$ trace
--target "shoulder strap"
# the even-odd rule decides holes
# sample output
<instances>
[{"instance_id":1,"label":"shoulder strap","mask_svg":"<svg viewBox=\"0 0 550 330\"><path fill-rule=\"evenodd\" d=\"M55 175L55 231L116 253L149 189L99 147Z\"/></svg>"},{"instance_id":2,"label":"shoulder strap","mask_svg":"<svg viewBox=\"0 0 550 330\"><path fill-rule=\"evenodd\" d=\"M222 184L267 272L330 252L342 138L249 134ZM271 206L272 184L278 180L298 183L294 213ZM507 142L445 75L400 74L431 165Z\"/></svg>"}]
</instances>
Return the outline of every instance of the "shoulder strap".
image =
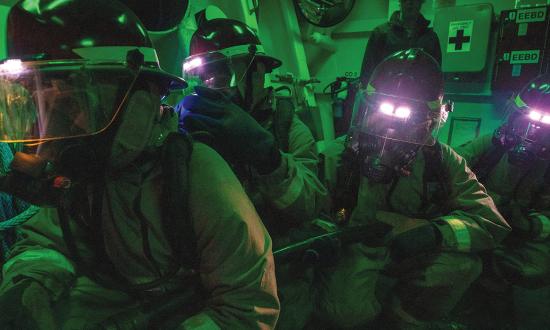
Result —
<instances>
[{"instance_id":1,"label":"shoulder strap","mask_svg":"<svg viewBox=\"0 0 550 330\"><path fill-rule=\"evenodd\" d=\"M484 153L481 156L476 163L471 166L471 170L475 173L477 178L480 183L485 184L488 177L491 172L501 159L506 151L506 148L498 147L493 145Z\"/></svg>"},{"instance_id":2,"label":"shoulder strap","mask_svg":"<svg viewBox=\"0 0 550 330\"><path fill-rule=\"evenodd\" d=\"M435 145L431 147L426 147L422 148L425 164L423 176L423 183L422 204L419 211L425 212L430 203L436 203L443 206L450 196L452 188L451 188L448 168L444 165L442 147L440 143L436 141ZM430 191L435 183L437 184L436 191ZM429 196L433 196L430 201Z\"/></svg>"},{"instance_id":3,"label":"shoulder strap","mask_svg":"<svg viewBox=\"0 0 550 330\"><path fill-rule=\"evenodd\" d=\"M334 189L332 211L336 221L340 223L348 221L354 208L356 207L360 181L359 153L348 146L343 153L340 165L337 170L337 181Z\"/></svg>"},{"instance_id":4,"label":"shoulder strap","mask_svg":"<svg viewBox=\"0 0 550 330\"><path fill-rule=\"evenodd\" d=\"M192 140L188 134L180 133L170 133L165 141L162 150L163 190L162 195L163 206L162 223L165 234L173 251L177 256L183 265L194 267L198 265L198 260L196 250L196 238L190 218L188 202L189 198L189 167L190 159L193 147Z\"/></svg>"},{"instance_id":5,"label":"shoulder strap","mask_svg":"<svg viewBox=\"0 0 550 330\"><path fill-rule=\"evenodd\" d=\"M101 222L98 217L97 211L101 211L101 199L104 187L102 179L90 186L84 184L65 192L57 208L59 223L67 250L75 264L76 271L78 276L84 275L103 286L114 290L121 289L130 295L135 296L137 292L128 281L119 274L105 251L105 247L101 233ZM75 221L77 225L90 233L86 242L92 247L94 253L93 257L93 265L87 262L83 259L78 250L76 241L70 226L71 221ZM88 187L93 188L93 198L91 205L86 192ZM95 222L91 221L99 220Z\"/></svg>"},{"instance_id":6,"label":"shoulder strap","mask_svg":"<svg viewBox=\"0 0 550 330\"><path fill-rule=\"evenodd\" d=\"M529 209L543 209L548 208L548 198L547 198L550 193L550 165L548 165L545 171L542 182L534 192L532 193L529 205Z\"/></svg>"},{"instance_id":7,"label":"shoulder strap","mask_svg":"<svg viewBox=\"0 0 550 330\"><path fill-rule=\"evenodd\" d=\"M278 144L280 149L285 152L289 152L289 135L290 129L294 115L294 107L292 102L290 99L282 98L276 98L276 107L273 118L273 130L274 136Z\"/></svg>"}]
</instances>

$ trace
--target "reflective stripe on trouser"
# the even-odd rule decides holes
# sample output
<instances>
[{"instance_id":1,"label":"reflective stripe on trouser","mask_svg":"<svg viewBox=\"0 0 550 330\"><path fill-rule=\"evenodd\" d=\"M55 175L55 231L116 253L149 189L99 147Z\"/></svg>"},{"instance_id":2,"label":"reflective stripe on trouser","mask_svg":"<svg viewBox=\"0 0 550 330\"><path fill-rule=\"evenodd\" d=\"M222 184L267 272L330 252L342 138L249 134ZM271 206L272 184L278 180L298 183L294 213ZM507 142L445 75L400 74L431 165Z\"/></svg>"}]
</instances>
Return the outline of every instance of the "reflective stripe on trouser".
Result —
<instances>
[{"instance_id":1,"label":"reflective stripe on trouser","mask_svg":"<svg viewBox=\"0 0 550 330\"><path fill-rule=\"evenodd\" d=\"M428 257L416 258L390 267L386 248L370 248L360 244L356 244L348 248L343 256L336 266L325 270L320 277L318 296L317 317L330 325L340 327L359 327L373 320L382 309L376 295L377 284L382 271L390 270L397 283L390 293L397 300L401 302L401 308L411 316L428 321L428 320L441 318L452 309L470 284L478 277L481 270L481 263L477 256L463 253L442 253ZM386 307L391 310L391 305Z\"/></svg>"}]
</instances>

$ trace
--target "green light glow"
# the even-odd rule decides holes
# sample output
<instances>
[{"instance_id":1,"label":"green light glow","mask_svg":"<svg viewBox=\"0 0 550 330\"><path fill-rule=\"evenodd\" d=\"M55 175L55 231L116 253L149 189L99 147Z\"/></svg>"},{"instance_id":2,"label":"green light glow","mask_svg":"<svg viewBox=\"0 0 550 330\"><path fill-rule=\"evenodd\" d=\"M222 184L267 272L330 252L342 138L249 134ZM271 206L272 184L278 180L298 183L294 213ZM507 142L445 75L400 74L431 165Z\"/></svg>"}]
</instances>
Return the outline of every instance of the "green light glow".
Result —
<instances>
[{"instance_id":1,"label":"green light glow","mask_svg":"<svg viewBox=\"0 0 550 330\"><path fill-rule=\"evenodd\" d=\"M89 47L93 46L95 42L94 41L94 40L90 38L86 38L81 40L80 44L85 47Z\"/></svg>"},{"instance_id":2,"label":"green light glow","mask_svg":"<svg viewBox=\"0 0 550 330\"><path fill-rule=\"evenodd\" d=\"M147 35L147 34L146 32L140 24L137 24L137 27L139 31L140 31L142 35Z\"/></svg>"},{"instance_id":3,"label":"green light glow","mask_svg":"<svg viewBox=\"0 0 550 330\"><path fill-rule=\"evenodd\" d=\"M21 4L22 8L31 13L40 13L40 11L39 4L40 0L26 0Z\"/></svg>"},{"instance_id":4,"label":"green light glow","mask_svg":"<svg viewBox=\"0 0 550 330\"><path fill-rule=\"evenodd\" d=\"M63 26L64 24L64 22L60 17L56 16L52 16L51 19L51 21L59 25Z\"/></svg>"},{"instance_id":5,"label":"green light glow","mask_svg":"<svg viewBox=\"0 0 550 330\"><path fill-rule=\"evenodd\" d=\"M238 32L236 33L242 34L244 33L243 29L239 26L237 25L232 26L234 27L234 29Z\"/></svg>"},{"instance_id":6,"label":"green light glow","mask_svg":"<svg viewBox=\"0 0 550 330\"><path fill-rule=\"evenodd\" d=\"M117 19L119 23L124 24L127 22L127 15L125 14L121 14L123 15L120 15Z\"/></svg>"},{"instance_id":7,"label":"green light glow","mask_svg":"<svg viewBox=\"0 0 550 330\"><path fill-rule=\"evenodd\" d=\"M66 5L71 2L73 2L70 0L55 0L53 1L45 7L46 12L47 11Z\"/></svg>"},{"instance_id":8,"label":"green light glow","mask_svg":"<svg viewBox=\"0 0 550 330\"><path fill-rule=\"evenodd\" d=\"M206 36L205 35L205 39L209 40L213 39L216 34L216 32L214 31L212 32Z\"/></svg>"}]
</instances>

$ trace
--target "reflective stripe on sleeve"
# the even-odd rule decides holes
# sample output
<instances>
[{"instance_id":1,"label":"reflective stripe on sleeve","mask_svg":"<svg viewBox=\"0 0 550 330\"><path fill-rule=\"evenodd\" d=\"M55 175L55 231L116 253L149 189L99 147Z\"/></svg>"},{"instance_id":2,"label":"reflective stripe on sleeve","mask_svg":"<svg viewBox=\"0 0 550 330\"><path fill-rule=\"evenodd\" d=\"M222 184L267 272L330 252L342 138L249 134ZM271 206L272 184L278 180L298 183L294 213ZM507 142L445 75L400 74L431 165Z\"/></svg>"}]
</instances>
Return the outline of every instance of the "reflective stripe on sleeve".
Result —
<instances>
[{"instance_id":1,"label":"reflective stripe on sleeve","mask_svg":"<svg viewBox=\"0 0 550 330\"><path fill-rule=\"evenodd\" d=\"M275 206L279 209L283 209L289 206L297 200L301 193L303 188L302 183L302 179L297 176L295 176L284 194L278 198L272 201Z\"/></svg>"},{"instance_id":2,"label":"reflective stripe on sleeve","mask_svg":"<svg viewBox=\"0 0 550 330\"><path fill-rule=\"evenodd\" d=\"M540 213L531 213L530 216L532 219L536 219L540 224L540 228L541 228L538 238L543 239L547 238L550 234L550 219L544 215Z\"/></svg>"},{"instance_id":3,"label":"reflective stripe on sleeve","mask_svg":"<svg viewBox=\"0 0 550 330\"><path fill-rule=\"evenodd\" d=\"M451 227L455 237L457 244L457 250L463 252L469 252L471 248L471 239L470 234L464 222L458 219L454 218L445 218L444 216L443 220Z\"/></svg>"},{"instance_id":4,"label":"reflective stripe on sleeve","mask_svg":"<svg viewBox=\"0 0 550 330\"><path fill-rule=\"evenodd\" d=\"M3 273L6 274L13 265L19 261L30 261L49 262L70 272L74 274L75 270L71 262L62 254L56 251L49 249L43 249L41 250L34 250L26 251L10 259L4 264L3 269Z\"/></svg>"},{"instance_id":5,"label":"reflective stripe on sleeve","mask_svg":"<svg viewBox=\"0 0 550 330\"><path fill-rule=\"evenodd\" d=\"M194 330L216 330L221 329L212 319L212 318L205 313L200 313L189 318L184 321L182 325L183 329Z\"/></svg>"}]
</instances>

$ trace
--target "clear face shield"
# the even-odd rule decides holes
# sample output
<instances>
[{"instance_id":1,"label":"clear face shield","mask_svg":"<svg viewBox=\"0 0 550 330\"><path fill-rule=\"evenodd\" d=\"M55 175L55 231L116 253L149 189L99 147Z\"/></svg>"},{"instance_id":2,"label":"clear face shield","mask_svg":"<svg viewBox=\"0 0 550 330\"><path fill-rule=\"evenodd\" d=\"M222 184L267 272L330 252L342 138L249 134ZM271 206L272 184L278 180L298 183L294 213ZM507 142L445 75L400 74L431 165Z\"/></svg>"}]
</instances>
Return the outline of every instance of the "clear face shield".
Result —
<instances>
[{"instance_id":1,"label":"clear face shield","mask_svg":"<svg viewBox=\"0 0 550 330\"><path fill-rule=\"evenodd\" d=\"M201 86L219 90L225 90L236 87L243 82L249 71L256 71L256 55L261 53L259 46L253 45L242 45L224 49L219 51L203 53L188 57L183 64L183 78L188 82L190 86Z\"/></svg>"},{"instance_id":2,"label":"clear face shield","mask_svg":"<svg viewBox=\"0 0 550 330\"><path fill-rule=\"evenodd\" d=\"M51 141L61 141L98 134L107 129L113 122L136 80L138 73L127 68L123 63L100 63L78 60L68 61L22 62L18 60L7 60L0 65L0 142L15 143L25 148L25 152L41 154L45 146Z\"/></svg>"},{"instance_id":3,"label":"clear face shield","mask_svg":"<svg viewBox=\"0 0 550 330\"><path fill-rule=\"evenodd\" d=\"M361 163L361 173L372 181L380 183L388 183L397 176L406 176L410 174L410 167L420 147L426 145L430 146L436 143L436 135L440 127L445 121L448 115L447 106L439 100L427 103L422 101L369 91L365 91L358 95L354 109L354 116L348 144L348 148L355 150Z\"/></svg>"},{"instance_id":4,"label":"clear face shield","mask_svg":"<svg viewBox=\"0 0 550 330\"><path fill-rule=\"evenodd\" d=\"M353 127L354 131L378 137L386 140L400 142L417 145L426 145L430 146L435 144L436 138L440 128L445 122L448 116L447 104L443 104L440 100L429 102L425 102L413 99L373 92L366 91L361 93L358 97L354 112Z\"/></svg>"}]
</instances>

